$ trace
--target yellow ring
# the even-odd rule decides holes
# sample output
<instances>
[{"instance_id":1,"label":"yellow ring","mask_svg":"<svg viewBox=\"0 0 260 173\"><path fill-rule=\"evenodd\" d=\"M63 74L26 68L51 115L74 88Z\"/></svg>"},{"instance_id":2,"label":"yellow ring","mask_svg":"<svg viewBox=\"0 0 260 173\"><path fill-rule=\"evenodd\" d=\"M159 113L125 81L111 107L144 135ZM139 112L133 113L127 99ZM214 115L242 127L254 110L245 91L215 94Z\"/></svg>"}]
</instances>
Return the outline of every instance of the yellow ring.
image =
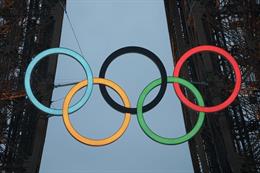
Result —
<instances>
[{"instance_id":1,"label":"yellow ring","mask_svg":"<svg viewBox=\"0 0 260 173\"><path fill-rule=\"evenodd\" d=\"M68 111L71 100L75 93L88 84L87 80L84 80L79 83L72 88L69 92L64 101L63 106L63 118L66 128L71 135L77 140L85 144L93 146L101 146L109 144L115 141L121 137L123 135L127 128L130 122L131 118L130 113L125 113L125 117L123 122L121 126L117 132L116 132L111 136L107 138L101 139L93 139L85 137L81 135L75 130L70 121ZM94 78L94 84L102 84L107 86L111 88L118 93L123 102L125 107L129 107L130 109L130 102L124 90L118 85L112 81L106 79L100 78Z\"/></svg>"}]
</instances>

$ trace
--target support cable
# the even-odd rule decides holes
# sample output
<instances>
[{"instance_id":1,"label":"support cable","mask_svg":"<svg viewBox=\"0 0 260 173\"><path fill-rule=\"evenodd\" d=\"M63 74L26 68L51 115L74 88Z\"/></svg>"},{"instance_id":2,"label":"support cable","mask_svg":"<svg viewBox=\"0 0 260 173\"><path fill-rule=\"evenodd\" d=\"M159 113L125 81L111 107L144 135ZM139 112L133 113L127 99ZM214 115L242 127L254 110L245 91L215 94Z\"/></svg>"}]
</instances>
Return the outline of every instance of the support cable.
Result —
<instances>
[{"instance_id":1,"label":"support cable","mask_svg":"<svg viewBox=\"0 0 260 173\"><path fill-rule=\"evenodd\" d=\"M83 56L83 52L81 47L80 44L80 43L75 30L69 15L66 9L66 8L63 3L59 0L59 3L60 5L63 9L65 13L65 15L70 25L70 27L73 33L75 39L77 43L77 45L80 50L82 56Z\"/></svg>"}]
</instances>

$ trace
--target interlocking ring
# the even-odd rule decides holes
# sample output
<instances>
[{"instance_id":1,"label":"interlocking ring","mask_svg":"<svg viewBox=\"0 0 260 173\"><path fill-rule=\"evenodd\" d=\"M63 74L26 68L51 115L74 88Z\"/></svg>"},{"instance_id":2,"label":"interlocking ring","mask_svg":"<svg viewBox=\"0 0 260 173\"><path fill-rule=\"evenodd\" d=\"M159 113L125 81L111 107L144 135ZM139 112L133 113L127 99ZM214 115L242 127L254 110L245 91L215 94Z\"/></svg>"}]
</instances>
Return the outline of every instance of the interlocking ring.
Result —
<instances>
[{"instance_id":1,"label":"interlocking ring","mask_svg":"<svg viewBox=\"0 0 260 173\"><path fill-rule=\"evenodd\" d=\"M36 97L34 96L30 83L31 78L31 74L34 68L39 61L48 56L54 54L62 54L67 55L75 60L80 63L80 64L83 68L87 76L88 81L89 79L89 84L86 91L85 91L84 95L80 100L79 102L72 106L69 110L70 114L76 111L82 107L87 102L90 97L92 91L93 85L93 77L92 72L90 67L84 58L79 54L69 49L65 48L52 48L44 51L40 53L35 57L33 59L30 63L26 71L25 76L24 84L25 86L25 90L29 99L37 108L46 113L54 115L59 116L63 113L61 109L55 109L47 107L38 101Z\"/></svg>"},{"instance_id":2,"label":"interlocking ring","mask_svg":"<svg viewBox=\"0 0 260 173\"><path fill-rule=\"evenodd\" d=\"M99 76L101 78L105 78L105 74L107 70L107 69L111 62L122 55L129 53L136 53L141 54L153 61L159 69L162 80L162 83L159 91L155 98L151 102L144 106L143 111L146 112L150 110L156 106L161 100L165 93L167 85L167 74L164 66L159 57L152 52L146 49L140 47L132 46L130 47L126 47L119 49L111 54L104 62L101 68ZM125 113L127 112L132 114L136 114L137 112L137 108L127 108L123 106L122 106L113 100L106 89L105 86L100 85L100 87L101 93L104 98L108 104L118 111Z\"/></svg>"},{"instance_id":3,"label":"interlocking ring","mask_svg":"<svg viewBox=\"0 0 260 173\"><path fill-rule=\"evenodd\" d=\"M146 97L153 89L161 84L161 79L157 79L150 83L142 92L138 100L137 109L137 116L138 122L145 134L155 141L161 143L161 144L174 145L180 144L187 141L197 134L201 128L203 124L205 117L205 113L203 112L199 112L199 117L193 129L188 133L180 137L176 138L169 138L163 137L157 134L150 129L146 123L144 119L143 113L142 106ZM172 77L168 77L167 80L168 83L179 83L184 86L188 88L195 96L200 106L204 106L204 102L202 97L200 93L193 84L183 79Z\"/></svg>"},{"instance_id":4,"label":"interlocking ring","mask_svg":"<svg viewBox=\"0 0 260 173\"><path fill-rule=\"evenodd\" d=\"M218 105L209 107L204 107L196 105L187 99L182 92L178 83L174 84L173 84L177 95L182 102L187 106L192 109L196 111L207 112L216 112L221 110L225 108L231 104L236 98L240 90L241 82L241 73L238 65L236 61L229 53L222 49L215 46L203 45L204 46L199 46L191 49L184 54L178 61L175 68L174 69L173 76L175 77L179 77L180 70L185 61L193 55L197 53L203 52L207 51L217 53L221 55L229 61L234 69L236 78L236 81L234 89L231 95L222 103Z\"/></svg>"},{"instance_id":5,"label":"interlocking ring","mask_svg":"<svg viewBox=\"0 0 260 173\"><path fill-rule=\"evenodd\" d=\"M73 87L69 92L65 99L63 106L63 117L64 123L67 129L72 136L77 140L85 144L95 146L101 146L109 144L115 141L123 135L123 134L126 130L130 122L131 118L130 114L129 113L125 113L125 117L123 122L121 126L118 131L111 136L107 138L103 139L91 139L83 136L78 133L73 127L70 121L69 117L68 108L73 96L79 90L87 85L88 85L88 81L84 80ZM130 102L125 92L120 86L113 82L109 80L101 78L94 78L94 84L98 84L105 85L109 87L119 94L120 97L124 103L124 106L129 107L130 107Z\"/></svg>"},{"instance_id":6,"label":"interlocking ring","mask_svg":"<svg viewBox=\"0 0 260 173\"><path fill-rule=\"evenodd\" d=\"M119 49L110 55L105 61L100 70L99 78L93 78L92 72L88 64L82 56L71 50L64 48L53 48L42 52L35 57L29 65L26 71L25 78L25 89L28 97L35 106L45 112L54 115L63 115L64 124L69 133L77 140L87 145L96 146L101 146L109 144L120 138L126 130L130 122L131 117L130 113L137 114L137 120L144 133L153 140L162 144L171 145L176 145L188 141L198 133L202 126L205 118L205 112L214 112L222 110L232 103L237 96L240 89L241 81L241 75L238 64L235 60L229 53L222 49L214 46L205 46L196 47L190 50L183 55L178 62L174 70L173 77L171 76L167 77L165 68L159 58L152 52L144 48L132 46ZM77 60L83 67L87 75L87 79L75 85L69 92L64 101L62 110L49 108L41 104L34 96L30 84L30 76L35 65L43 58L51 54L59 54L59 53L68 55ZM225 57L231 64L235 71L236 79L235 87L230 97L222 103L216 106L208 107L204 107L204 102L200 93L193 84L187 81L178 77L180 72L181 67L188 58L195 53L203 52L208 51L217 53ZM173 83L177 95L183 103L190 108L199 112L199 117L193 129L183 136L176 138L166 138L158 135L151 130L146 123L143 116L143 113L148 111L155 107L161 100L166 91L167 83ZM108 138L102 139L93 139L85 137L76 131L70 121L69 114L74 112L83 106L88 100L92 92L93 84L100 84L100 90L104 98L109 105L120 112L125 113L124 121L118 131ZM111 80L105 79L105 74L108 67L111 62L118 57L127 53L139 53L151 59L156 64L160 71L161 78L153 81L144 89L139 97L137 104L137 108L130 108L130 102L126 94L122 88ZM183 85L192 91L197 100L197 105L188 100L181 91L179 84ZM73 106L69 107L73 95L79 90L87 85L86 92L79 102ZM159 85L161 86L156 98L148 104L143 106L144 101L149 92ZM116 91L124 102L123 106L115 102L109 95L105 86L109 87Z\"/></svg>"}]
</instances>

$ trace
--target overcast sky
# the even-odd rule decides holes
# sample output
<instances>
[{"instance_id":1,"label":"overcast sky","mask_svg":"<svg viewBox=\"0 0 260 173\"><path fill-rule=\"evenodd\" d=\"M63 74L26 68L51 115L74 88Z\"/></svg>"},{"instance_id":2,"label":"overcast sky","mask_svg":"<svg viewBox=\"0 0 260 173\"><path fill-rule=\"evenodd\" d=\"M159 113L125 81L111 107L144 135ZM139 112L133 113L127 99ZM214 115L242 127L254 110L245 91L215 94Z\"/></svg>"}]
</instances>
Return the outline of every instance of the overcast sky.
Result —
<instances>
[{"instance_id":1,"label":"overcast sky","mask_svg":"<svg viewBox=\"0 0 260 173\"><path fill-rule=\"evenodd\" d=\"M85 58L92 68L94 76L98 76L102 63L114 51L125 46L140 46L148 49L158 55L165 66L168 75L172 75L173 63L163 0L67 0L67 10L73 24ZM92 172L97 173L118 172L122 173L151 172L169 173L178 172L193 172L191 159L187 143L175 146L167 146L154 142L143 133L137 122L136 115L132 115L130 124L126 132L118 141L103 147L91 147L78 142L66 130L61 117L51 117L49 121L40 172L45 173L59 172L65 173ZM99 91L99 87L95 85L90 99L86 105L70 117L75 128L83 135L94 138L103 138L112 135L120 126L124 115L110 107L105 101ZM157 68L147 57L136 54L128 54L120 57L109 66L106 77L117 83L126 91L132 106L136 105L138 97L145 86L155 79L161 77ZM166 137L176 137L185 134L184 122L180 104L173 90L172 85L168 84L167 92L160 103L152 110L144 114L148 125L157 133ZM65 56L59 56L55 84L67 83L86 79L83 70L77 62ZM61 47L66 47L80 52L67 18L64 18L62 34ZM70 87L55 89L53 98L55 102L51 107L60 108L64 98ZM157 92L158 88L149 95L146 101L149 102ZM72 101L77 101L84 92L80 91ZM120 102L116 94L110 93L116 100Z\"/></svg>"}]
</instances>

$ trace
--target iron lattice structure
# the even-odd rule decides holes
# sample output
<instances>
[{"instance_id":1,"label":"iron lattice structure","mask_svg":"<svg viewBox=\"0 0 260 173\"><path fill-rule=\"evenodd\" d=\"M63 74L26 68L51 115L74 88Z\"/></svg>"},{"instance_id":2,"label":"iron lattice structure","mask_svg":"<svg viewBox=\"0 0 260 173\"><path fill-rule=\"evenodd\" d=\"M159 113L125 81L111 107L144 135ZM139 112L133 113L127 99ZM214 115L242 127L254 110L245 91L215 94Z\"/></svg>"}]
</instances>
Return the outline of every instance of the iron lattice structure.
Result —
<instances>
[{"instance_id":1,"label":"iron lattice structure","mask_svg":"<svg viewBox=\"0 0 260 173\"><path fill-rule=\"evenodd\" d=\"M202 173L253 173L260 172L260 75L260 0L165 0L165 5L174 59L175 63L181 55L189 49L196 46L205 44L214 45L223 48L232 54L240 65L243 80L241 91L236 101L225 110L215 113L208 114L203 129L189 144L195 172ZM199 53L191 57L182 68L182 76L196 85L203 95L206 105L215 105L225 100L230 94L234 86L235 78L233 70L226 60L218 55L211 53ZM183 105L185 124L187 131L190 131L197 119L197 113ZM193 99L191 94L187 93L188 98Z\"/></svg>"},{"instance_id":2,"label":"iron lattice structure","mask_svg":"<svg viewBox=\"0 0 260 173\"><path fill-rule=\"evenodd\" d=\"M59 3L66 3L62 0L0 0L0 172L5 173L20 173L27 172L29 173L38 172L43 148L48 119L46 115L35 108L26 97L23 83L25 71L32 58L41 51L51 47L58 47L60 42L61 28L63 16L63 9ZM55 55L41 62L36 68L32 77L32 85L35 90L35 94L40 101L46 105L50 106L57 59Z\"/></svg>"}]
</instances>

